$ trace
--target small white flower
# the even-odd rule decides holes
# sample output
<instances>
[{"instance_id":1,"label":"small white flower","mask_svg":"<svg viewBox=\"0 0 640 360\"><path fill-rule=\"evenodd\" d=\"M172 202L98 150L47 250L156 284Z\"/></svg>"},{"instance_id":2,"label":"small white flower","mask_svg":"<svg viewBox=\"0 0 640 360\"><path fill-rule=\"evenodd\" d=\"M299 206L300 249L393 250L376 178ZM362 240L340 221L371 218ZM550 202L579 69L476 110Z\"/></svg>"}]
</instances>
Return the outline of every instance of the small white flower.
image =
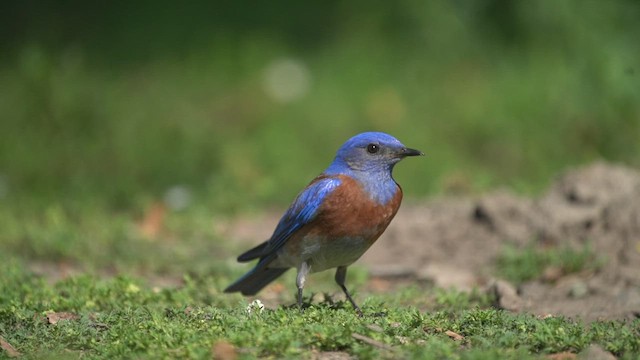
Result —
<instances>
[{"instance_id":1,"label":"small white flower","mask_svg":"<svg viewBox=\"0 0 640 360\"><path fill-rule=\"evenodd\" d=\"M255 311L256 311L261 314L264 309L264 304L258 299L257 299L253 301L247 306L247 312L250 314Z\"/></svg>"}]
</instances>

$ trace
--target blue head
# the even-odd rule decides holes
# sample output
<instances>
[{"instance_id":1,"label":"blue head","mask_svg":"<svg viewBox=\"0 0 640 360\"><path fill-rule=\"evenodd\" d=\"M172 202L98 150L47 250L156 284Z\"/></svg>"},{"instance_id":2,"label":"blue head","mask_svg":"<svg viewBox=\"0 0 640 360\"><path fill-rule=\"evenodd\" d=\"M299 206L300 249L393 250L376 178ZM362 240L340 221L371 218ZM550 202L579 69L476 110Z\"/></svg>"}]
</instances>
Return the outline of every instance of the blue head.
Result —
<instances>
[{"instance_id":1,"label":"blue head","mask_svg":"<svg viewBox=\"0 0 640 360\"><path fill-rule=\"evenodd\" d=\"M391 135L379 132L366 132L354 136L340 147L333 162L325 172L327 174L341 174L348 175L360 181L365 189L373 199L380 203L385 204L394 196L398 188L392 177L393 166L407 156L424 155L421 151L408 148Z\"/></svg>"},{"instance_id":2,"label":"blue head","mask_svg":"<svg viewBox=\"0 0 640 360\"><path fill-rule=\"evenodd\" d=\"M342 171L353 172L366 172L370 173L383 172L390 173L394 165L407 156L411 156L424 155L420 151L408 148L398 140L392 136L381 132L366 132L357 135L345 142L337 152L335 159L328 170L331 172L338 172Z\"/></svg>"}]
</instances>

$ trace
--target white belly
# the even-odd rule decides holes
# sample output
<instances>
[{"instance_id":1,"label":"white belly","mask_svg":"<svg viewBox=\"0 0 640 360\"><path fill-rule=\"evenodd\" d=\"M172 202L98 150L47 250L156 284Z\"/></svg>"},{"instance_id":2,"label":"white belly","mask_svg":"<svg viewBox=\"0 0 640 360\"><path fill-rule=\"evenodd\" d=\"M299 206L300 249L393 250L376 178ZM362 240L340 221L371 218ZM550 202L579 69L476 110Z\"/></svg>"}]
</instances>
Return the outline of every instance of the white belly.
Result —
<instances>
[{"instance_id":1,"label":"white belly","mask_svg":"<svg viewBox=\"0 0 640 360\"><path fill-rule=\"evenodd\" d=\"M272 263L271 267L299 267L302 262L307 261L310 266L310 272L317 272L341 266L348 266L357 260L370 246L370 242L360 237L346 238L342 238L330 241L326 241L322 238L318 237L309 237L302 239L300 246L300 251L293 254L285 249L282 249L278 254L278 258Z\"/></svg>"}]
</instances>

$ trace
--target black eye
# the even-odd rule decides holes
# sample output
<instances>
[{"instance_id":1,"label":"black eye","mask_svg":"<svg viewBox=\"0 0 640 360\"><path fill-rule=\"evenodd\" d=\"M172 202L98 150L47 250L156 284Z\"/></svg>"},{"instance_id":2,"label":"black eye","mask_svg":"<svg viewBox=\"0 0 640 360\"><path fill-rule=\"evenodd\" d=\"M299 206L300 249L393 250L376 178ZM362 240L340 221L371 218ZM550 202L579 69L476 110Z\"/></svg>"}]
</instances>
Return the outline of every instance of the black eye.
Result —
<instances>
[{"instance_id":1,"label":"black eye","mask_svg":"<svg viewBox=\"0 0 640 360\"><path fill-rule=\"evenodd\" d=\"M377 153L379 150L379 146L376 144L369 144L367 147L367 152L371 154Z\"/></svg>"}]
</instances>

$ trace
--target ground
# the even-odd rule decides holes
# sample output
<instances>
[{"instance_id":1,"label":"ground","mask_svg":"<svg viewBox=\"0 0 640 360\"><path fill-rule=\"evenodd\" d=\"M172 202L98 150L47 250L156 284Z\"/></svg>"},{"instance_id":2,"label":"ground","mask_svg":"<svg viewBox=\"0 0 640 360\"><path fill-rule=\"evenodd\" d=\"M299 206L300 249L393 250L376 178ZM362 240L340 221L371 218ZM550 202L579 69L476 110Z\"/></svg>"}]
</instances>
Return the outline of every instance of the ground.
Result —
<instances>
[{"instance_id":1,"label":"ground","mask_svg":"<svg viewBox=\"0 0 640 360\"><path fill-rule=\"evenodd\" d=\"M631 319L640 317L640 172L626 167L599 162L586 167L570 170L554 180L543 195L534 199L518 196L508 191L498 191L477 197L442 197L421 202L406 201L386 232L358 263L368 269L371 276L365 288L370 292L388 291L400 282L431 283L439 287L467 290L478 289L497 295L496 306L515 312L526 312L541 316L561 315L586 321ZM515 253L531 251L544 253L549 250L570 251L574 254L587 253L573 271L567 263L572 257L545 265L539 275L517 280L500 275L500 264L505 262L505 248ZM281 212L274 211L258 217L240 218L220 231L222 236L251 245L269 236ZM513 258L517 267L528 258Z\"/></svg>"},{"instance_id":2,"label":"ground","mask_svg":"<svg viewBox=\"0 0 640 360\"><path fill-rule=\"evenodd\" d=\"M0 263L0 357L24 356L30 358L212 358L334 358L574 359L578 357L636 359L640 346L640 172L601 162L561 174L540 197L530 199L502 190L480 196L441 197L420 201L408 197L389 229L365 255L348 270L347 285L366 315L358 317L333 281L332 271L312 275L306 282L303 312L295 306L295 274L293 270L250 299L221 291L252 265L235 263L234 256L270 236L283 209L229 219L217 216L206 208L171 213L159 203L151 203L147 211L137 216L91 208L81 215L58 207L48 208L40 218L21 217L5 210L8 255Z\"/></svg>"}]
</instances>

